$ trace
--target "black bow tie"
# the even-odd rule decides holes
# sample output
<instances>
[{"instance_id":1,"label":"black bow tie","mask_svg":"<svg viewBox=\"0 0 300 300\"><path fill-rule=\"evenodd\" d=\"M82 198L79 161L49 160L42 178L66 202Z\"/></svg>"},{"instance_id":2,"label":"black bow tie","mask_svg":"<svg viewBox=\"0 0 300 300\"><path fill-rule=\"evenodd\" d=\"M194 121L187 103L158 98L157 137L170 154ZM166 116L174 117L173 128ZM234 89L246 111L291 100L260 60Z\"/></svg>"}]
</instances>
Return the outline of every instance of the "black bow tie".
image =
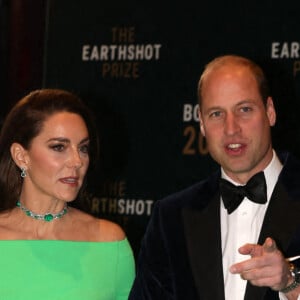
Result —
<instances>
[{"instance_id":1,"label":"black bow tie","mask_svg":"<svg viewBox=\"0 0 300 300\"><path fill-rule=\"evenodd\" d=\"M224 205L230 215L236 208L237 208L245 197L254 202L257 203L263 204L267 202L266 187L265 177L263 172L260 172L255 175L248 181L246 185L242 186L236 186L228 181L222 178L220 180L220 190Z\"/></svg>"}]
</instances>

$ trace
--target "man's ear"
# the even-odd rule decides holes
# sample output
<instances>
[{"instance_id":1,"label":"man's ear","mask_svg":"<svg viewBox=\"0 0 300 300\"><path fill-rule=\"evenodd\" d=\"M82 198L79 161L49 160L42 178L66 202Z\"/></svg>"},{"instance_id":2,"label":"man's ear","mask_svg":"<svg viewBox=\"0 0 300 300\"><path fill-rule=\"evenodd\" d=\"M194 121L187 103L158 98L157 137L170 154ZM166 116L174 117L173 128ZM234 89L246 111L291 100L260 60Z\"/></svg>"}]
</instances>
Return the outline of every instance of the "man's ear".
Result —
<instances>
[{"instance_id":1,"label":"man's ear","mask_svg":"<svg viewBox=\"0 0 300 300\"><path fill-rule=\"evenodd\" d=\"M200 107L198 110L199 123L200 129L202 136L206 137L205 136L205 130L203 124L203 120L201 114Z\"/></svg>"},{"instance_id":2,"label":"man's ear","mask_svg":"<svg viewBox=\"0 0 300 300\"><path fill-rule=\"evenodd\" d=\"M10 148L10 150L11 156L15 163L19 168L23 168L27 169L28 160L27 153L27 152L21 144L17 143L13 143Z\"/></svg>"},{"instance_id":3,"label":"man's ear","mask_svg":"<svg viewBox=\"0 0 300 300\"><path fill-rule=\"evenodd\" d=\"M269 120L270 126L274 126L276 122L276 111L274 106L273 99L270 97L268 97L266 107L267 115Z\"/></svg>"}]
</instances>

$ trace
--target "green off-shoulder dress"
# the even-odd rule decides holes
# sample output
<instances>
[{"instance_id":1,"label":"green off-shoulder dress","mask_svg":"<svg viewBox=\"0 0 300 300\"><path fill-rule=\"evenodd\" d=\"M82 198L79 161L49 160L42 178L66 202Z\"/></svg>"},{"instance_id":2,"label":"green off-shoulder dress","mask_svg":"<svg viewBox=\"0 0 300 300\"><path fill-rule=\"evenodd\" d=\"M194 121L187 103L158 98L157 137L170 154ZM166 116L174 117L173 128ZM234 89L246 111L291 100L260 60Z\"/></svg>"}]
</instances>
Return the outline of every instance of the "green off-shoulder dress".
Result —
<instances>
[{"instance_id":1,"label":"green off-shoulder dress","mask_svg":"<svg viewBox=\"0 0 300 300\"><path fill-rule=\"evenodd\" d=\"M32 300L36 299L47 300L97 300L127 300L130 289L135 275L133 254L127 239L111 242L88 242L66 241L44 240L12 240L0 241L0 300Z\"/></svg>"}]
</instances>

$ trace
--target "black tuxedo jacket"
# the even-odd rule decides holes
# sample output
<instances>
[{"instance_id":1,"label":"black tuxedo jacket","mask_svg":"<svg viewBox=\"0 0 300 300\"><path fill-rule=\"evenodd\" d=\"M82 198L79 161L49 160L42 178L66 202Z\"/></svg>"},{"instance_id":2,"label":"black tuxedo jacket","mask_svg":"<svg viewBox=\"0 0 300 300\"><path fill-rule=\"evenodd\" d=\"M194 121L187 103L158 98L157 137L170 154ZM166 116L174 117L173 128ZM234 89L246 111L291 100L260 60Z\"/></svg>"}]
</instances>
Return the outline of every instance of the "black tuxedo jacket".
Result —
<instances>
[{"instance_id":1,"label":"black tuxedo jacket","mask_svg":"<svg viewBox=\"0 0 300 300\"><path fill-rule=\"evenodd\" d=\"M220 216L220 200L219 185L220 171L209 178L187 189L156 202L150 221L143 239L137 266L137 275L129 299L134 300L166 300L170 299L183 300L225 300L222 264ZM279 156L284 166L274 190L264 220L258 243L262 244L268 236L272 237L286 257L300 255L300 162L287 153ZM244 300L263 300L279 299L278 293L266 287L258 287L251 285L248 281Z\"/></svg>"}]
</instances>

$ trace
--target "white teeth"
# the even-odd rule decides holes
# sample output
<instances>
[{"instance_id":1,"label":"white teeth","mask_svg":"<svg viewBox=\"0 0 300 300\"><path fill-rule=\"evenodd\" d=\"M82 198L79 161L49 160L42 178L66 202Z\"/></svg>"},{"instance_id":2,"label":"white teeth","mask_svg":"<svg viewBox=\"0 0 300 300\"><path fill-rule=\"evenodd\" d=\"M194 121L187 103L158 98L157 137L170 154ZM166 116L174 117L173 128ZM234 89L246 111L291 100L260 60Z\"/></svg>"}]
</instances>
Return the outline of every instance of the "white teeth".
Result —
<instances>
[{"instance_id":1,"label":"white teeth","mask_svg":"<svg viewBox=\"0 0 300 300\"><path fill-rule=\"evenodd\" d=\"M241 145L242 144L230 144L229 143L228 148L233 149L239 148Z\"/></svg>"},{"instance_id":2,"label":"white teeth","mask_svg":"<svg viewBox=\"0 0 300 300\"><path fill-rule=\"evenodd\" d=\"M76 181L75 179L64 179L64 181L72 183Z\"/></svg>"}]
</instances>

